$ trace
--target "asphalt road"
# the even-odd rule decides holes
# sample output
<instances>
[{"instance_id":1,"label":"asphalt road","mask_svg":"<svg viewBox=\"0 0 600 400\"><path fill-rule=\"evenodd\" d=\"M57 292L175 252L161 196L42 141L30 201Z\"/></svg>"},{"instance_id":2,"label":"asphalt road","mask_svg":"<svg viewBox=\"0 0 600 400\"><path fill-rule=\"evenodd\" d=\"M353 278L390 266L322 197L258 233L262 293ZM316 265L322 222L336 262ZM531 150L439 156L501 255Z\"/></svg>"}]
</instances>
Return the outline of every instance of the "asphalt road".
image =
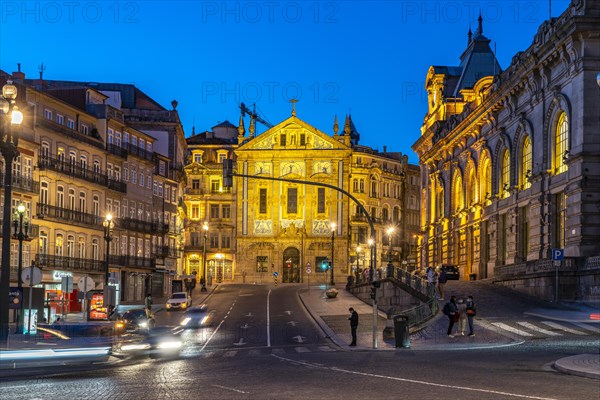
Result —
<instances>
[{"instance_id":1,"label":"asphalt road","mask_svg":"<svg viewBox=\"0 0 600 400\"><path fill-rule=\"evenodd\" d=\"M450 351L446 350L348 351L337 347L323 338L298 301L294 286L226 285L219 288L206 302L214 313L212 327L186 332L186 347L181 358L176 360L154 360L142 358L118 367L85 372L76 370L39 378L1 381L2 399L54 399L77 398L96 399L329 399L477 399L598 399L599 381L554 372L549 366L555 359L574 354L598 351L598 341L575 337L528 341L521 345L494 349ZM157 316L157 323L177 325L183 313L166 312Z\"/></svg>"}]
</instances>

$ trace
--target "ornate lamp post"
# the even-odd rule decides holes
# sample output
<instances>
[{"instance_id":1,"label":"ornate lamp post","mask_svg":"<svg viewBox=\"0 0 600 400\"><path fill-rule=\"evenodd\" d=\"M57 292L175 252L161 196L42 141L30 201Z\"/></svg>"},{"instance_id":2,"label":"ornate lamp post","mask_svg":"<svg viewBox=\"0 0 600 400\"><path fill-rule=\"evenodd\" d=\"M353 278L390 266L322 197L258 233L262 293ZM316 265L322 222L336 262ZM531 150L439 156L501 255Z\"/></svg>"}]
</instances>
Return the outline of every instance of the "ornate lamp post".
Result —
<instances>
[{"instance_id":1,"label":"ornate lamp post","mask_svg":"<svg viewBox=\"0 0 600 400\"><path fill-rule=\"evenodd\" d=\"M387 229L388 241L388 264L391 264L392 259L391 256L391 251L392 245L391 238L394 231L395 230L394 227L390 227Z\"/></svg>"},{"instance_id":2,"label":"ornate lamp post","mask_svg":"<svg viewBox=\"0 0 600 400\"><path fill-rule=\"evenodd\" d=\"M21 281L22 269L23 241L28 239L29 223L26 219L24 223L24 215L26 208L24 204L20 203L17 208L17 219L13 220L14 232L13 237L17 239L19 243L18 252L18 270L17 275L18 287L18 291L22 293L22 279ZM22 333L22 329L24 310L24 303L22 300L20 303L17 321L17 326L16 333Z\"/></svg>"},{"instance_id":3,"label":"ornate lamp post","mask_svg":"<svg viewBox=\"0 0 600 400\"><path fill-rule=\"evenodd\" d=\"M369 281L372 282L373 278L373 258L374 254L373 252L374 240L373 238L369 238L368 240L369 250L370 248L369 261Z\"/></svg>"},{"instance_id":4,"label":"ornate lamp post","mask_svg":"<svg viewBox=\"0 0 600 400\"><path fill-rule=\"evenodd\" d=\"M110 243L113 238L113 233L114 223L113 218L110 212L106 214L105 219L103 223L104 229L104 237L106 245L105 262L105 277L104 288L108 287L109 279L109 265L110 247Z\"/></svg>"},{"instance_id":5,"label":"ornate lamp post","mask_svg":"<svg viewBox=\"0 0 600 400\"><path fill-rule=\"evenodd\" d=\"M14 160L19 154L17 147L18 145L18 137L13 131L13 125L17 126L21 124L23 119L23 115L15 104L17 96L17 88L9 79L2 89L2 95L0 98L0 152L4 159L4 207L2 225L2 256L0 272L0 343L6 343L8 338L9 330L9 302L10 280L10 254L11 222L12 178L12 165Z\"/></svg>"},{"instance_id":6,"label":"ornate lamp post","mask_svg":"<svg viewBox=\"0 0 600 400\"><path fill-rule=\"evenodd\" d=\"M330 285L333 286L335 285L334 280L334 243L335 235L336 223L331 221L330 226L332 232L331 239L331 276Z\"/></svg>"},{"instance_id":7,"label":"ornate lamp post","mask_svg":"<svg viewBox=\"0 0 600 400\"><path fill-rule=\"evenodd\" d=\"M355 273L356 277L356 283L358 283L359 279L360 270L360 266L359 261L361 249L360 245L359 244L356 248L356 269Z\"/></svg>"},{"instance_id":8,"label":"ornate lamp post","mask_svg":"<svg viewBox=\"0 0 600 400\"><path fill-rule=\"evenodd\" d=\"M203 271L202 284L201 291L207 291L206 284L207 275L206 264L206 247L207 235L209 227L207 222L204 222L203 227L203 233L204 231L203 238Z\"/></svg>"}]
</instances>

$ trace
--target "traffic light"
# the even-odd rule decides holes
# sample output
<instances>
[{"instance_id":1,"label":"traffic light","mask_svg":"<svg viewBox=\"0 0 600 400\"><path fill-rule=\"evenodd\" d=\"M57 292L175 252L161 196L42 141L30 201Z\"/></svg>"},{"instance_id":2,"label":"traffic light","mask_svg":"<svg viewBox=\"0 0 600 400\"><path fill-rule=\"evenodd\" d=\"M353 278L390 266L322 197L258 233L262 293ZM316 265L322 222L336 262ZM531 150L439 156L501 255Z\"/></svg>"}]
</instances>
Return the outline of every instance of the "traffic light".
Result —
<instances>
[{"instance_id":1,"label":"traffic light","mask_svg":"<svg viewBox=\"0 0 600 400\"><path fill-rule=\"evenodd\" d=\"M330 265L329 264L329 260L327 259L323 259L322 262L321 267L322 271L327 271L329 269Z\"/></svg>"},{"instance_id":2,"label":"traffic light","mask_svg":"<svg viewBox=\"0 0 600 400\"><path fill-rule=\"evenodd\" d=\"M233 160L231 159L224 159L223 162L223 176L222 174L223 182L223 187L226 188L231 188L233 185L233 180L232 176L233 170Z\"/></svg>"},{"instance_id":3,"label":"traffic light","mask_svg":"<svg viewBox=\"0 0 600 400\"><path fill-rule=\"evenodd\" d=\"M370 293L371 299L375 300L376 298L377 293L377 289L380 288L380 282L378 281L374 281L372 282L371 295Z\"/></svg>"}]
</instances>

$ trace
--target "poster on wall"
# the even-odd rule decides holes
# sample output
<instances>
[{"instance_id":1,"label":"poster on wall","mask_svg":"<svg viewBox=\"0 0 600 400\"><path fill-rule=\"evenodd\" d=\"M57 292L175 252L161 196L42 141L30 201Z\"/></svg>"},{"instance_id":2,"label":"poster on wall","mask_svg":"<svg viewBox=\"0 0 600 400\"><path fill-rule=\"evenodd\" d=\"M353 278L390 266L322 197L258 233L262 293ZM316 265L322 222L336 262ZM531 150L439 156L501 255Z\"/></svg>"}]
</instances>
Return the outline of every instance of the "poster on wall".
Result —
<instances>
[{"instance_id":1,"label":"poster on wall","mask_svg":"<svg viewBox=\"0 0 600 400\"><path fill-rule=\"evenodd\" d=\"M24 312L23 335L28 333L33 335L37 334L37 309L25 309Z\"/></svg>"}]
</instances>

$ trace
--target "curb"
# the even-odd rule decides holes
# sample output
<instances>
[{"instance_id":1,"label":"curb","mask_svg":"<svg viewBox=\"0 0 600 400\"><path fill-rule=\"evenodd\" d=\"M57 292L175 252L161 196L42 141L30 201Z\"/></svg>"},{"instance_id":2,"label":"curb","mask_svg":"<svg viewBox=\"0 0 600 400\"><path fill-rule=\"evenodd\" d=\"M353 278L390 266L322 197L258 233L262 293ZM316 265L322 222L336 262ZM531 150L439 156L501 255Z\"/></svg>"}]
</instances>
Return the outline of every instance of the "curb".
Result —
<instances>
[{"instance_id":1,"label":"curb","mask_svg":"<svg viewBox=\"0 0 600 400\"><path fill-rule=\"evenodd\" d=\"M600 380L600 371L598 367L600 366L600 354L582 354L578 355L562 358L554 362L553 366L557 370L564 373L593 379Z\"/></svg>"},{"instance_id":2,"label":"curb","mask_svg":"<svg viewBox=\"0 0 600 400\"><path fill-rule=\"evenodd\" d=\"M321 319L319 315L313 314L310 309L306 304L300 293L300 289L298 289L296 293L306 312L308 313L315 323L321 330L323 334L326 339L330 339L334 344L343 349L347 347L345 344L339 344L343 342L337 336L333 330Z\"/></svg>"}]
</instances>

